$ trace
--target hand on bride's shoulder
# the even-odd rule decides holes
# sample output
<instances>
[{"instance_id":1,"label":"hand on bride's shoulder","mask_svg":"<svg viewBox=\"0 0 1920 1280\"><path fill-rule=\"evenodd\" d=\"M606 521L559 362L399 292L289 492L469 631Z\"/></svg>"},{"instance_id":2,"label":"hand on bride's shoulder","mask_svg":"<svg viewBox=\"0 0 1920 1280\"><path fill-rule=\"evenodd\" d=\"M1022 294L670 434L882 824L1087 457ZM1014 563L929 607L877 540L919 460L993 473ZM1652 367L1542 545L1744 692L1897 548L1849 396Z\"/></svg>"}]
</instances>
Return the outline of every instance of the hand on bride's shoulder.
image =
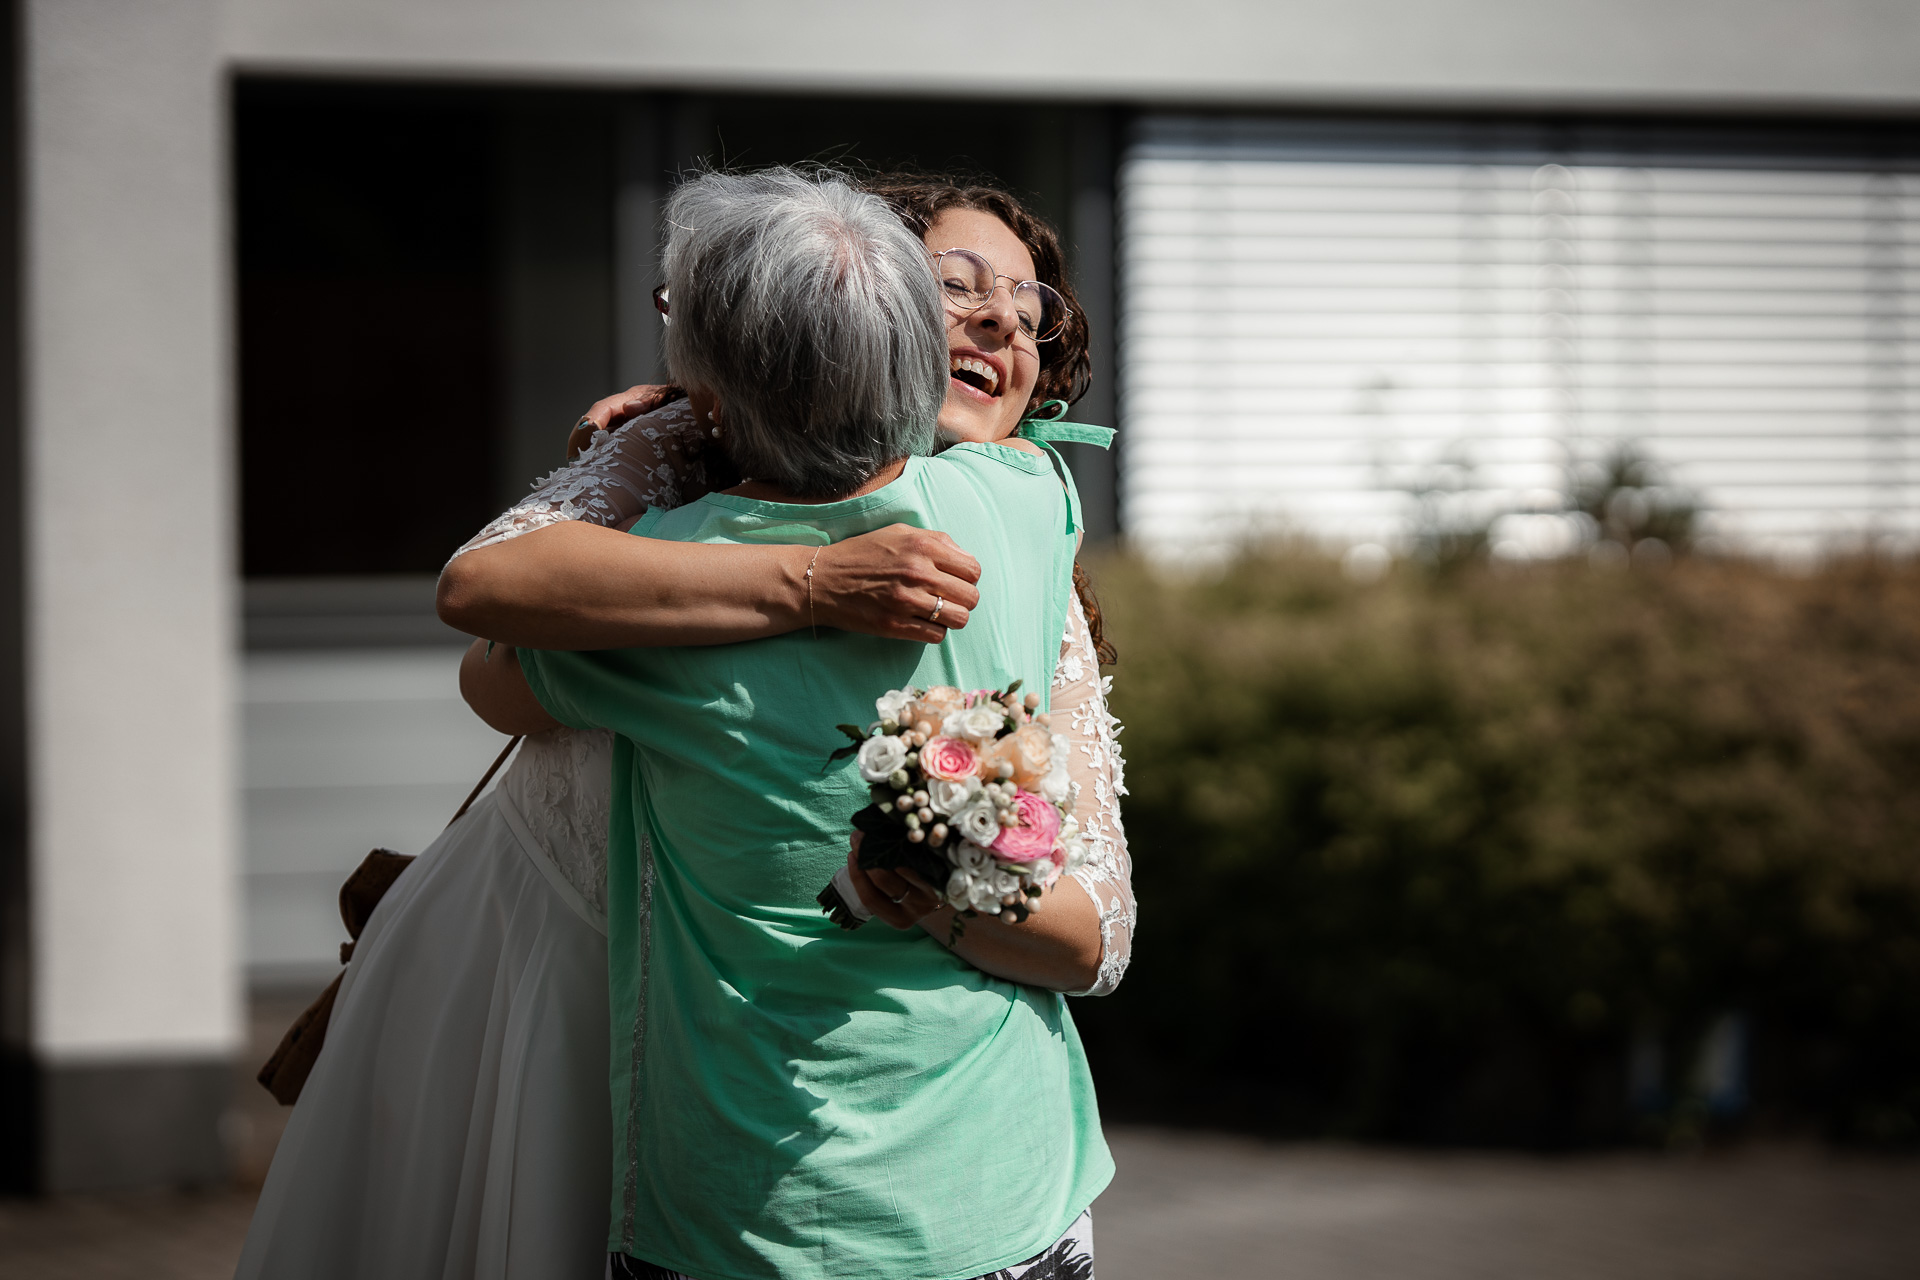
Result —
<instances>
[{"instance_id":1,"label":"hand on bride's shoulder","mask_svg":"<svg viewBox=\"0 0 1920 1280\"><path fill-rule=\"evenodd\" d=\"M655 413L677 402L684 402L686 392L681 388L668 384L638 384L627 389L596 401L573 428L568 441L568 458L575 457L589 442L596 431L614 431L633 419Z\"/></svg>"}]
</instances>

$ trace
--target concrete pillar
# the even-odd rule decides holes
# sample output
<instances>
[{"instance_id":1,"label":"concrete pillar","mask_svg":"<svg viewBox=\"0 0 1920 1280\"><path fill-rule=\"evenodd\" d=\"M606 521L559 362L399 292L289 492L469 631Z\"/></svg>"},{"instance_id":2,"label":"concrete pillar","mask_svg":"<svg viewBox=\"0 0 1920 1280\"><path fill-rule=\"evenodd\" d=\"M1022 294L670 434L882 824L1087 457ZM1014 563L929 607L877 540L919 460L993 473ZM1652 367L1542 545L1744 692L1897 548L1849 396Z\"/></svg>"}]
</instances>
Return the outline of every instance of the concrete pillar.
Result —
<instances>
[{"instance_id":1,"label":"concrete pillar","mask_svg":"<svg viewBox=\"0 0 1920 1280\"><path fill-rule=\"evenodd\" d=\"M23 874L25 947L9 912L8 1173L13 1185L54 1191L220 1179L227 1164L218 1133L241 1035L236 896L234 560L225 104L218 0L21 0L19 8L19 486L9 517L20 522L22 583L16 599L24 652Z\"/></svg>"}]
</instances>

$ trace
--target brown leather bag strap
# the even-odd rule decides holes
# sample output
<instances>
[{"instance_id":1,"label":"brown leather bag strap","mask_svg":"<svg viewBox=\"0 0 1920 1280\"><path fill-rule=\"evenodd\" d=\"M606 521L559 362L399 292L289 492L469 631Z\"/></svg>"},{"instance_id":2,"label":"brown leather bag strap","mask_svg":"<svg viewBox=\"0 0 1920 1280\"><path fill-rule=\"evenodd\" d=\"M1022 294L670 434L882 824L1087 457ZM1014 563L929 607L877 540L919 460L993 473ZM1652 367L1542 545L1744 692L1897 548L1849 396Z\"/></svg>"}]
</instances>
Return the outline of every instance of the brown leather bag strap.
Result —
<instances>
[{"instance_id":1,"label":"brown leather bag strap","mask_svg":"<svg viewBox=\"0 0 1920 1280\"><path fill-rule=\"evenodd\" d=\"M325 1042L333 1005L345 974L336 977L315 1002L293 1023L257 1078L283 1106L295 1104ZM414 858L382 849L372 850L342 888L340 897L342 917L354 942L343 944L341 954L343 964L348 961L367 920L383 897ZM449 823L449 828L464 816L522 739L517 735L507 743Z\"/></svg>"},{"instance_id":2,"label":"brown leather bag strap","mask_svg":"<svg viewBox=\"0 0 1920 1280\"><path fill-rule=\"evenodd\" d=\"M449 828L460 820L466 814L488 784L505 763L515 748L522 740L522 736L517 735L511 738L463 802L447 825Z\"/></svg>"}]
</instances>

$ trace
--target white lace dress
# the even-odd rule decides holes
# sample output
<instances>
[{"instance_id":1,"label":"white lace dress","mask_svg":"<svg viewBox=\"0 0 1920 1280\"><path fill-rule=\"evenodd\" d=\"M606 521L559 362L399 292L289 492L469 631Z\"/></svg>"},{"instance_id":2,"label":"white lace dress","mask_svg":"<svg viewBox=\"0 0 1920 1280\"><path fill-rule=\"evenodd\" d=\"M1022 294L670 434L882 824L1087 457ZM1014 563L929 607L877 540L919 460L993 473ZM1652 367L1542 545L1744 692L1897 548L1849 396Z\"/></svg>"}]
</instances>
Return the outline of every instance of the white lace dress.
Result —
<instances>
[{"instance_id":1,"label":"white lace dress","mask_svg":"<svg viewBox=\"0 0 1920 1280\"><path fill-rule=\"evenodd\" d=\"M565 729L527 737L500 780L399 879L364 931L337 999L326 1043L276 1153L236 1274L241 1280L591 1279L604 1274L610 1152L604 854L611 804L611 737ZM651 505L675 506L709 488L703 446L682 403L605 434L462 548L462 552L568 519L626 527ZM1124 793L1115 733L1083 612L1073 602L1051 696L1056 726L1076 737L1073 769L1091 857L1076 874L1102 912L1103 959L1092 995L1113 990L1126 966L1135 917L1117 798Z\"/></svg>"}]
</instances>

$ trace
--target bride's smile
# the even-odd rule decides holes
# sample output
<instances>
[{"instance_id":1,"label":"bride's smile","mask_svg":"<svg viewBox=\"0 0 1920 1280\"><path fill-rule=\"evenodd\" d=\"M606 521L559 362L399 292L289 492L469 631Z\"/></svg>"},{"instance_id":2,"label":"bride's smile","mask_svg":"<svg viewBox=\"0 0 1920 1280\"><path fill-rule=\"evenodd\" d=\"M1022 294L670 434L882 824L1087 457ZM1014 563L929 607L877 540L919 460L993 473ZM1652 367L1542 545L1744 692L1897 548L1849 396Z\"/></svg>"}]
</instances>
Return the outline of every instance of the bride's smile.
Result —
<instances>
[{"instance_id":1,"label":"bride's smile","mask_svg":"<svg viewBox=\"0 0 1920 1280\"><path fill-rule=\"evenodd\" d=\"M989 403L999 398L1005 378L1003 361L987 353L971 348L954 348L950 353L950 395L957 394Z\"/></svg>"}]
</instances>

